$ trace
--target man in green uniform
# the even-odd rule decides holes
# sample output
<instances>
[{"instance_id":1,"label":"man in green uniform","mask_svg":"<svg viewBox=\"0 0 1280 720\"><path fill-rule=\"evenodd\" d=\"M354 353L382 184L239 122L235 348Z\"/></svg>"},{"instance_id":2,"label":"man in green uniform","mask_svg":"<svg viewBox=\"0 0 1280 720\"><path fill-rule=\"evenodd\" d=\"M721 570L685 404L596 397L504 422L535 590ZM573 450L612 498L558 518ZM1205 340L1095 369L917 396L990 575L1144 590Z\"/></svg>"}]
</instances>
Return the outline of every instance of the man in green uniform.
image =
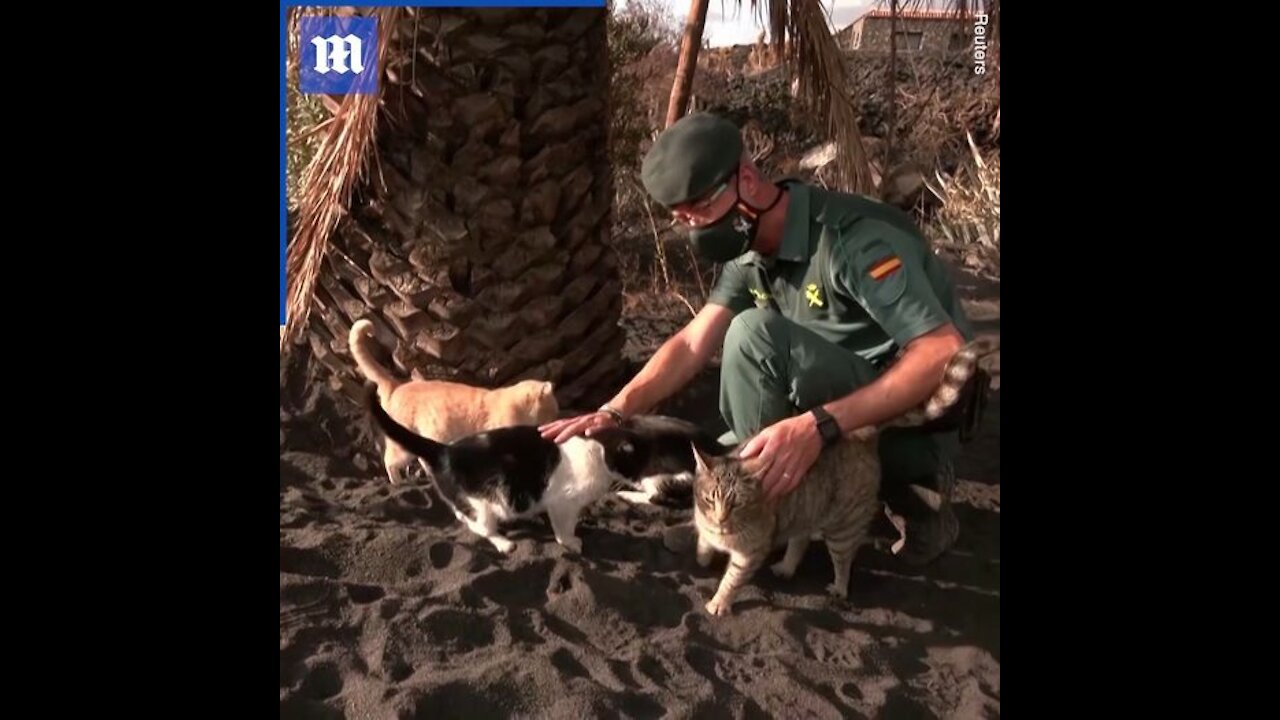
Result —
<instances>
[{"instance_id":1,"label":"man in green uniform","mask_svg":"<svg viewBox=\"0 0 1280 720\"><path fill-rule=\"evenodd\" d=\"M734 443L750 437L740 454L767 460L763 483L770 497L793 491L825 447L845 433L890 419L925 401L939 383L945 363L972 335L948 274L906 214L871 199L793 182L775 184L764 178L744 150L739 130L728 121L702 112L681 119L662 134L642 165L642 179L649 194L688 227L695 250L707 260L726 263L704 309L661 347L638 374L597 412L544 425L544 436L561 441L649 410L688 383L722 346L720 407ZM953 545L959 529L951 504L957 435L890 428L882 436L883 498L906 522L906 541L898 556L912 564L927 564Z\"/></svg>"}]
</instances>

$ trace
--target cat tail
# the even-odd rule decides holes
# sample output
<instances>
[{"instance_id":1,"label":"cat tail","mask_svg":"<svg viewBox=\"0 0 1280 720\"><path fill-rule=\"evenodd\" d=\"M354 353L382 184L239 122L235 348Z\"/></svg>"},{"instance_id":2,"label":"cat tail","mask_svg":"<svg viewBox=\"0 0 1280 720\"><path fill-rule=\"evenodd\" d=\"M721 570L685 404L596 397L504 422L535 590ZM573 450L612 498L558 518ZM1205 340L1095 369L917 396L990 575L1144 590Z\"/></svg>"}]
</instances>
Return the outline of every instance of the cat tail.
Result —
<instances>
[{"instance_id":1,"label":"cat tail","mask_svg":"<svg viewBox=\"0 0 1280 720\"><path fill-rule=\"evenodd\" d=\"M447 452L447 447L443 444L417 434L399 423L388 415L379 402L380 390L371 389L367 399L368 410L389 440L401 446L406 450L424 460L434 470L439 468ZM441 473L433 472L436 477Z\"/></svg>"},{"instance_id":2,"label":"cat tail","mask_svg":"<svg viewBox=\"0 0 1280 720\"><path fill-rule=\"evenodd\" d=\"M354 323L349 333L348 340L349 349L361 373L370 381L376 384L378 397L385 404L393 391L401 382L391 375L387 369L377 362L368 344L374 342L374 327L371 321L366 318L362 318Z\"/></svg>"},{"instance_id":3,"label":"cat tail","mask_svg":"<svg viewBox=\"0 0 1280 720\"><path fill-rule=\"evenodd\" d=\"M962 423L963 419L951 417L958 407L963 408L979 400L972 397L975 393L985 393L986 376L979 367L979 360L999 349L998 343L989 338L978 338L967 343L950 358L944 368L941 382L926 402L889 421L881 424L876 428L862 431L865 435L889 427L916 427L929 431L943 431Z\"/></svg>"},{"instance_id":4,"label":"cat tail","mask_svg":"<svg viewBox=\"0 0 1280 720\"><path fill-rule=\"evenodd\" d=\"M676 508L693 508L693 481L692 476L686 478L673 475L668 475L655 479L652 483L652 490L653 504ZM717 445L717 452L724 452L723 447Z\"/></svg>"}]
</instances>

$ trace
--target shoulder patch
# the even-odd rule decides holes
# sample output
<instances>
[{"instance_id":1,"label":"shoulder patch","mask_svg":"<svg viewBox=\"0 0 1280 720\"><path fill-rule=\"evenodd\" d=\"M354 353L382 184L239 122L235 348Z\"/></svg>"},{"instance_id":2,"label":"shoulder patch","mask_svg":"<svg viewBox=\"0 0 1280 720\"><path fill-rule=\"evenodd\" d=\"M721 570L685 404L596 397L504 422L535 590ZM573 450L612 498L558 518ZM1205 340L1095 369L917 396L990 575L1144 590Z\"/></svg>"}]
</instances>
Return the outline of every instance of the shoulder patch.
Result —
<instances>
[{"instance_id":1,"label":"shoulder patch","mask_svg":"<svg viewBox=\"0 0 1280 720\"><path fill-rule=\"evenodd\" d=\"M891 245L883 240L874 240L859 252L858 271L862 279L861 283L865 299L870 303L879 306L886 306L898 300L907 289L907 277L902 258L895 252Z\"/></svg>"},{"instance_id":2,"label":"shoulder patch","mask_svg":"<svg viewBox=\"0 0 1280 720\"><path fill-rule=\"evenodd\" d=\"M881 281L890 274L899 270L902 264L900 259L897 255L890 254L883 257L872 264L868 271L868 273L874 281Z\"/></svg>"}]
</instances>

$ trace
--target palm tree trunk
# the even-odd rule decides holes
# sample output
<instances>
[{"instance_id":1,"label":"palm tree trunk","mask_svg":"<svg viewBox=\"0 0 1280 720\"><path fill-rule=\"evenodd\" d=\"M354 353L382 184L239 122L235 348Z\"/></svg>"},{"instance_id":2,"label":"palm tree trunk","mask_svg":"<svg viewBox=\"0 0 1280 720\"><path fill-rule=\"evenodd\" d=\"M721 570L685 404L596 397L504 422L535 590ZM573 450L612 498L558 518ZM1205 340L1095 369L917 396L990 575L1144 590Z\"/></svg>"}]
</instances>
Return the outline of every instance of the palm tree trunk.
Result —
<instances>
[{"instance_id":1,"label":"palm tree trunk","mask_svg":"<svg viewBox=\"0 0 1280 720\"><path fill-rule=\"evenodd\" d=\"M382 89L383 111L370 114L378 123L370 180L330 238L325 271L318 279L309 338L313 357L331 371L329 383L359 401L365 385L347 350L347 334L354 321L366 317L375 324L379 360L397 376L452 380L480 387L498 387L526 379L550 380L563 407L592 409L615 393L624 372L621 284L609 236L612 181L608 162L606 117L607 67L593 60L604 56L607 38L604 14L592 8L492 8L422 8L400 15L395 25L396 46Z\"/></svg>"},{"instance_id":2,"label":"palm tree trunk","mask_svg":"<svg viewBox=\"0 0 1280 720\"><path fill-rule=\"evenodd\" d=\"M665 125L669 127L684 115L690 94L703 34L708 6L708 0L691 0L689 15L686 24L674 82L669 102L669 106Z\"/></svg>"}]
</instances>

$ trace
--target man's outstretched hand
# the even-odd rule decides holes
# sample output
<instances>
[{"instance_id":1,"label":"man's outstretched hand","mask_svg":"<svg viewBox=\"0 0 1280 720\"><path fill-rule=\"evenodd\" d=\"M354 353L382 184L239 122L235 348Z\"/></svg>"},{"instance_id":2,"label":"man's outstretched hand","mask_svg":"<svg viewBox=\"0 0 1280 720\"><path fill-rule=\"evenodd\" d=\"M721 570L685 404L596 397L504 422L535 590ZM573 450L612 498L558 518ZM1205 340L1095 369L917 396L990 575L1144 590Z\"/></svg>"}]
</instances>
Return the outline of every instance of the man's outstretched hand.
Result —
<instances>
[{"instance_id":1,"label":"man's outstretched hand","mask_svg":"<svg viewBox=\"0 0 1280 720\"><path fill-rule=\"evenodd\" d=\"M562 443L574 436L581 435L590 436L593 431L610 427L616 427L617 423L612 415L606 412L598 412L557 420L539 427L543 439L550 439L557 443Z\"/></svg>"}]
</instances>

